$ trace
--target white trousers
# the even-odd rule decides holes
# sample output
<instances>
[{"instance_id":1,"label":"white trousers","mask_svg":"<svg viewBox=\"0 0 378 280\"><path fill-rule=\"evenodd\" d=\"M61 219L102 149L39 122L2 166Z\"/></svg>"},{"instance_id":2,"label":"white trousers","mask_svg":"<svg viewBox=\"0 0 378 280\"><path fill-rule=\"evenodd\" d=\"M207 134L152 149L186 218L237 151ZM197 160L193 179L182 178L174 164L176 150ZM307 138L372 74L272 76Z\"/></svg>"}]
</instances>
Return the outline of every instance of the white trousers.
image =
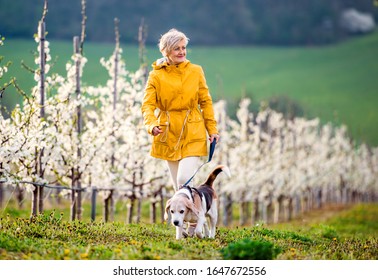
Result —
<instances>
[{"instance_id":1,"label":"white trousers","mask_svg":"<svg viewBox=\"0 0 378 280\"><path fill-rule=\"evenodd\" d=\"M167 163L170 173L172 181L174 185L176 191L178 190L180 186L184 185L194 173L197 169L199 166L199 157L187 157L177 161L167 161ZM192 187L193 187L193 179L188 185Z\"/></svg>"}]
</instances>

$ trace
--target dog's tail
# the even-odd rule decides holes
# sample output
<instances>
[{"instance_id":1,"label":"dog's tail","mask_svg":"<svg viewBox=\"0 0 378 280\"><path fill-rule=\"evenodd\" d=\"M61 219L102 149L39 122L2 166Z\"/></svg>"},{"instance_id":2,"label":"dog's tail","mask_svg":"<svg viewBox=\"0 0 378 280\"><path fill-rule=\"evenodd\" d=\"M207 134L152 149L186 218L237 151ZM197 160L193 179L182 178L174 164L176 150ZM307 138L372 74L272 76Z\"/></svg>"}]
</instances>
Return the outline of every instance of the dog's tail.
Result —
<instances>
[{"instance_id":1,"label":"dog's tail","mask_svg":"<svg viewBox=\"0 0 378 280\"><path fill-rule=\"evenodd\" d=\"M221 171L225 172L228 177L231 177L231 175L230 171L228 167L224 165L219 165L210 173L207 179L204 184L212 187L214 181L219 173L223 172Z\"/></svg>"}]
</instances>

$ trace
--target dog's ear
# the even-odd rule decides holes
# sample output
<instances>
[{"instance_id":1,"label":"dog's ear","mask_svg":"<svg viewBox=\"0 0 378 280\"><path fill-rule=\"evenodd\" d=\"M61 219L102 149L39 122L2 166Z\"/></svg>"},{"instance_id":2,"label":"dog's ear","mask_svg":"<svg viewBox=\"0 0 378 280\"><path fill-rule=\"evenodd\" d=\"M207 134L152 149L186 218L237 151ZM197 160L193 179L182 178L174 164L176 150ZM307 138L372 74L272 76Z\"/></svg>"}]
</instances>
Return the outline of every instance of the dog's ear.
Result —
<instances>
[{"instance_id":1,"label":"dog's ear","mask_svg":"<svg viewBox=\"0 0 378 280\"><path fill-rule=\"evenodd\" d=\"M185 206L198 217L199 217L199 211L195 206L193 202L189 200L186 200L185 202Z\"/></svg>"},{"instance_id":2,"label":"dog's ear","mask_svg":"<svg viewBox=\"0 0 378 280\"><path fill-rule=\"evenodd\" d=\"M166 206L164 215L164 219L167 220L168 220L169 217L168 212L170 210L171 200L170 198L168 201L167 199Z\"/></svg>"}]
</instances>

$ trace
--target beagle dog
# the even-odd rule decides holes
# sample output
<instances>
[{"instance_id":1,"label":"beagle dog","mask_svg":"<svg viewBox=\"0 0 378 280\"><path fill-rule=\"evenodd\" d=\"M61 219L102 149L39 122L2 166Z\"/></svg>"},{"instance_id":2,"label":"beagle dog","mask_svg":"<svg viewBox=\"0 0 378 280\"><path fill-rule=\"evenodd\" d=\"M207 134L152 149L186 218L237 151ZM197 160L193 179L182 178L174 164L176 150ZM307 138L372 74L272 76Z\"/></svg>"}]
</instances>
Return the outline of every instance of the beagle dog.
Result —
<instances>
[{"instance_id":1,"label":"beagle dog","mask_svg":"<svg viewBox=\"0 0 378 280\"><path fill-rule=\"evenodd\" d=\"M176 226L176 239L180 239L189 235L193 236L195 233L198 238L204 238L202 231L203 227L205 229L205 237L215 238L215 232L218 216L217 201L217 196L213 187L213 183L219 173L224 171L229 178L230 176L230 172L228 167L221 165L219 165L210 173L206 181L197 188L186 186L181 186L179 190L174 194L172 198L167 201L165 212L165 219L167 220L170 213L173 226ZM185 222L190 223L188 228L189 234L182 228ZM206 217L209 217L210 223L210 232L207 222Z\"/></svg>"}]
</instances>

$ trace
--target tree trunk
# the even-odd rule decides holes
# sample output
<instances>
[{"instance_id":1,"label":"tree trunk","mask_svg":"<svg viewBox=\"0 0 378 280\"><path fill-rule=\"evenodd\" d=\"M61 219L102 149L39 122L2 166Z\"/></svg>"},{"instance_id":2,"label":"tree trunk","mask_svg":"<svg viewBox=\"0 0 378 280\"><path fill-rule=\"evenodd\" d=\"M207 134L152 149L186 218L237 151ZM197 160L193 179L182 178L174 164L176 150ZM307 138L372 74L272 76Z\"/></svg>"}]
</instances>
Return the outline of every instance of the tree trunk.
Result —
<instances>
[{"instance_id":1,"label":"tree trunk","mask_svg":"<svg viewBox=\"0 0 378 280\"><path fill-rule=\"evenodd\" d=\"M104 200L104 221L106 222L113 221L114 219L114 210L113 212L114 207L113 190L111 190L110 189L109 194Z\"/></svg>"},{"instance_id":2,"label":"tree trunk","mask_svg":"<svg viewBox=\"0 0 378 280\"><path fill-rule=\"evenodd\" d=\"M317 189L316 196L316 208L318 209L322 208L322 191L320 188L318 191Z\"/></svg>"},{"instance_id":3,"label":"tree trunk","mask_svg":"<svg viewBox=\"0 0 378 280\"><path fill-rule=\"evenodd\" d=\"M262 203L262 212L261 210L262 214L262 218L263 222L267 224L268 222L268 204L266 200L265 199Z\"/></svg>"},{"instance_id":4,"label":"tree trunk","mask_svg":"<svg viewBox=\"0 0 378 280\"><path fill-rule=\"evenodd\" d=\"M246 225L248 220L248 214L249 202L247 201L242 201L241 203L240 201L239 208L240 215L239 218L239 223L242 227L242 225Z\"/></svg>"},{"instance_id":5,"label":"tree trunk","mask_svg":"<svg viewBox=\"0 0 378 280\"><path fill-rule=\"evenodd\" d=\"M4 186L3 182L0 181L0 206L0 210L3 206L4 196L4 192L3 188ZM0 162L0 169L1 171L3 167L3 163L1 162ZM3 172L0 171L0 180L1 180L2 175L3 177Z\"/></svg>"},{"instance_id":6,"label":"tree trunk","mask_svg":"<svg viewBox=\"0 0 378 280\"><path fill-rule=\"evenodd\" d=\"M108 197L104 199L103 214L105 224L107 221L108 223L109 217L109 201Z\"/></svg>"},{"instance_id":7,"label":"tree trunk","mask_svg":"<svg viewBox=\"0 0 378 280\"><path fill-rule=\"evenodd\" d=\"M73 188L71 191L71 198L70 215L71 221L74 221L76 218L76 192Z\"/></svg>"},{"instance_id":8,"label":"tree trunk","mask_svg":"<svg viewBox=\"0 0 378 280\"><path fill-rule=\"evenodd\" d=\"M293 213L293 217L297 217L299 214L301 210L301 198L297 193L294 198Z\"/></svg>"},{"instance_id":9,"label":"tree trunk","mask_svg":"<svg viewBox=\"0 0 378 280\"><path fill-rule=\"evenodd\" d=\"M38 203L39 213L43 213L44 203L44 197L43 199L44 193L44 188L43 186L39 186L38 189Z\"/></svg>"},{"instance_id":10,"label":"tree trunk","mask_svg":"<svg viewBox=\"0 0 378 280\"><path fill-rule=\"evenodd\" d=\"M279 199L278 198L274 198L272 202L273 214L273 223L278 223L279 221L280 207Z\"/></svg>"},{"instance_id":11,"label":"tree trunk","mask_svg":"<svg viewBox=\"0 0 378 280\"><path fill-rule=\"evenodd\" d=\"M71 221L74 221L76 218L76 192L74 188L76 180L75 172L75 168L73 166L71 169L71 198L70 213L70 217Z\"/></svg>"},{"instance_id":12,"label":"tree trunk","mask_svg":"<svg viewBox=\"0 0 378 280\"><path fill-rule=\"evenodd\" d=\"M31 216L34 217L32 216L37 216L38 208L38 186L34 185L34 190L32 191L32 195L31 212Z\"/></svg>"},{"instance_id":13,"label":"tree trunk","mask_svg":"<svg viewBox=\"0 0 378 280\"><path fill-rule=\"evenodd\" d=\"M60 189L56 189L55 194L56 192L55 196L55 200L57 205L60 205L61 203L61 197L60 195L61 191Z\"/></svg>"},{"instance_id":14,"label":"tree trunk","mask_svg":"<svg viewBox=\"0 0 378 280\"><path fill-rule=\"evenodd\" d=\"M269 205L268 203L267 212L268 215L267 224L270 224L274 222L273 217L274 219L273 215L274 215L273 203L270 201Z\"/></svg>"},{"instance_id":15,"label":"tree trunk","mask_svg":"<svg viewBox=\"0 0 378 280\"><path fill-rule=\"evenodd\" d=\"M303 195L301 198L301 213L304 214L307 210L307 200L308 202L307 196L308 195L304 194Z\"/></svg>"},{"instance_id":16,"label":"tree trunk","mask_svg":"<svg viewBox=\"0 0 378 280\"><path fill-rule=\"evenodd\" d=\"M77 213L77 217L80 221L82 218L82 211L83 213L82 204L82 194L81 181L79 177L78 184L78 188L79 190L77 192L77 210L76 208Z\"/></svg>"},{"instance_id":17,"label":"tree trunk","mask_svg":"<svg viewBox=\"0 0 378 280\"><path fill-rule=\"evenodd\" d=\"M139 197L137 200L137 210L136 223L140 223L141 217L142 201L142 197Z\"/></svg>"},{"instance_id":18,"label":"tree trunk","mask_svg":"<svg viewBox=\"0 0 378 280\"><path fill-rule=\"evenodd\" d=\"M165 209L164 196L162 191L161 189L159 193L160 197L160 213L161 223L164 223L165 219L164 218Z\"/></svg>"},{"instance_id":19,"label":"tree trunk","mask_svg":"<svg viewBox=\"0 0 378 280\"><path fill-rule=\"evenodd\" d=\"M0 208L4 207L3 206L4 195L3 188L3 184L4 183L0 182Z\"/></svg>"},{"instance_id":20,"label":"tree trunk","mask_svg":"<svg viewBox=\"0 0 378 280\"><path fill-rule=\"evenodd\" d=\"M74 181L76 182L76 187L78 188L77 197L77 208L75 209L77 212L77 217L80 221L82 217L82 204L81 181L81 171L78 163L75 169L74 176L76 176ZM76 98L79 99L81 94L81 82L80 69L81 63L80 59L77 59L76 64L76 90L75 88ZM77 125L76 129L77 131L78 142L81 143L82 122L82 118L81 105L78 105L76 109ZM80 54L80 41L78 36L73 37L74 51L77 56ZM81 158L81 150L80 145L77 149L77 157L79 161Z\"/></svg>"},{"instance_id":21,"label":"tree trunk","mask_svg":"<svg viewBox=\"0 0 378 280\"><path fill-rule=\"evenodd\" d=\"M224 194L222 195L223 215L223 219L222 221L224 226L227 226L231 224L232 220L232 198L230 194Z\"/></svg>"},{"instance_id":22,"label":"tree trunk","mask_svg":"<svg viewBox=\"0 0 378 280\"><path fill-rule=\"evenodd\" d=\"M150 206L150 222L153 224L157 223L156 222L156 201L154 196L154 199L151 201Z\"/></svg>"},{"instance_id":23,"label":"tree trunk","mask_svg":"<svg viewBox=\"0 0 378 280\"><path fill-rule=\"evenodd\" d=\"M16 195L19 208L19 209L23 209L24 193L23 189L20 188L18 184L17 183L16 190Z\"/></svg>"},{"instance_id":24,"label":"tree trunk","mask_svg":"<svg viewBox=\"0 0 378 280\"><path fill-rule=\"evenodd\" d=\"M97 189L94 187L92 187L91 204L91 222L94 222L96 217L96 203L97 193Z\"/></svg>"},{"instance_id":25,"label":"tree trunk","mask_svg":"<svg viewBox=\"0 0 378 280\"><path fill-rule=\"evenodd\" d=\"M285 198L283 202L283 220L286 221L290 221L292 219L293 211L293 199L290 197L286 198Z\"/></svg>"},{"instance_id":26,"label":"tree trunk","mask_svg":"<svg viewBox=\"0 0 378 280\"><path fill-rule=\"evenodd\" d=\"M134 205L135 199L136 198L132 197L131 196L130 201L127 207L127 223L129 224L133 223L133 219Z\"/></svg>"},{"instance_id":27,"label":"tree trunk","mask_svg":"<svg viewBox=\"0 0 378 280\"><path fill-rule=\"evenodd\" d=\"M288 204L284 202L287 200L283 195L282 197L282 195L278 197L273 199L272 203L273 219L273 223L278 223L284 220L285 220L286 212L287 211L285 205Z\"/></svg>"},{"instance_id":28,"label":"tree trunk","mask_svg":"<svg viewBox=\"0 0 378 280\"><path fill-rule=\"evenodd\" d=\"M260 205L259 204L259 200L256 198L253 203L252 214L252 225L255 225L259 222L260 218L260 213L259 209Z\"/></svg>"},{"instance_id":29,"label":"tree trunk","mask_svg":"<svg viewBox=\"0 0 378 280\"><path fill-rule=\"evenodd\" d=\"M43 120L45 119L45 65L46 61L45 50L45 22L42 20L40 23L40 35L39 33L40 41L40 82L39 80L40 86L40 119ZM44 188L41 186L39 186L37 191L38 197L38 209L39 213L43 213L43 196ZM36 163L38 166L38 170L39 170L38 174L40 178L43 178L43 173L42 160L44 152L44 147L38 153L38 159Z\"/></svg>"}]
</instances>

